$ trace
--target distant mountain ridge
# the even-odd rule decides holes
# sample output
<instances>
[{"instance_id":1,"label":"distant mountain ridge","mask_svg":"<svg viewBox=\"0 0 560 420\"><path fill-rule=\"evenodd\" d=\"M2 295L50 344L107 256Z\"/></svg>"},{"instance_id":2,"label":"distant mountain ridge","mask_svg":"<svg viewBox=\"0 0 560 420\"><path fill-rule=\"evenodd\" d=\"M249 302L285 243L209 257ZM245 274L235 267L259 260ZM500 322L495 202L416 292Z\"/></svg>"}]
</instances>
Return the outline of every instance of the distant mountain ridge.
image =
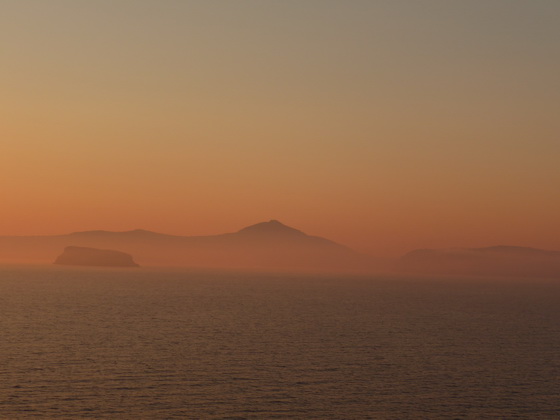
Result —
<instances>
[{"instance_id":1,"label":"distant mountain ridge","mask_svg":"<svg viewBox=\"0 0 560 420\"><path fill-rule=\"evenodd\" d=\"M270 220L245 227L236 232L213 235L193 236L166 234L143 229L137 229L125 231L117 231L97 230L73 232L65 235L52 235L55 236L76 236L99 235L108 234L106 235L125 236L143 236L143 235L155 237L191 238L206 237L217 237L241 234L248 234L271 235L277 234L284 235L292 235L309 236L299 230L290 227L276 220Z\"/></svg>"},{"instance_id":2,"label":"distant mountain ridge","mask_svg":"<svg viewBox=\"0 0 560 420\"><path fill-rule=\"evenodd\" d=\"M0 260L8 260L46 262L53 259L67 246L87 247L118 250L135 256L136 260L143 265L163 265L201 267L236 268L298 269L311 270L368 270L374 265L373 259L327 239L308 235L301 231L283 224L275 219L243 228L237 232L206 236L182 236L159 233L141 229L119 232L99 230L76 232L64 235L15 237L0 237Z\"/></svg>"},{"instance_id":3,"label":"distant mountain ridge","mask_svg":"<svg viewBox=\"0 0 560 420\"><path fill-rule=\"evenodd\" d=\"M60 235L40 236L0 236L0 262L35 263L50 263L68 246L116 250L132 255L140 265L176 266L210 268L258 269L300 271L348 271L357 272L392 271L388 263L356 251L325 238L310 235L275 220L270 220L245 227L235 232L204 236L184 236L161 233L140 229L119 232L100 230L84 231ZM501 245L481 248L420 249L408 253L396 260L393 269L397 272L423 275L537 277L560 278L560 252L526 247Z\"/></svg>"}]
</instances>

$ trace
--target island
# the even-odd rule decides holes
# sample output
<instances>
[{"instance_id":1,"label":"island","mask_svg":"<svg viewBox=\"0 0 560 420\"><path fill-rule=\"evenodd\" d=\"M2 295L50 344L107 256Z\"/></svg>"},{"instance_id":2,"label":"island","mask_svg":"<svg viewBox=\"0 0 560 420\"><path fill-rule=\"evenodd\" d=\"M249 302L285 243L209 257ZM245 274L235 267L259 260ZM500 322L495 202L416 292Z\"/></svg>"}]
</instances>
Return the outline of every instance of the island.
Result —
<instances>
[{"instance_id":1,"label":"island","mask_svg":"<svg viewBox=\"0 0 560 420\"><path fill-rule=\"evenodd\" d=\"M64 251L53 263L59 265L84 266L111 267L138 267L139 265L135 263L132 256L124 252L113 250L73 246L67 246Z\"/></svg>"},{"instance_id":2,"label":"island","mask_svg":"<svg viewBox=\"0 0 560 420\"><path fill-rule=\"evenodd\" d=\"M310 235L273 219L248 226L236 231L204 236L183 236L138 229L119 232L102 230L83 231L57 235L19 236L0 236L0 263L16 262L20 263L51 264L66 246L85 247L103 250L120 250L131 255L144 266L189 267L196 268L286 271L293 272L341 272L362 273L389 269L388 264L377 258L362 253L323 237ZM69 249L57 260L59 264L82 265L114 265L104 262L113 258L95 254L90 250ZM125 266L130 266L128 257ZM116 258L122 262L126 260Z\"/></svg>"}]
</instances>

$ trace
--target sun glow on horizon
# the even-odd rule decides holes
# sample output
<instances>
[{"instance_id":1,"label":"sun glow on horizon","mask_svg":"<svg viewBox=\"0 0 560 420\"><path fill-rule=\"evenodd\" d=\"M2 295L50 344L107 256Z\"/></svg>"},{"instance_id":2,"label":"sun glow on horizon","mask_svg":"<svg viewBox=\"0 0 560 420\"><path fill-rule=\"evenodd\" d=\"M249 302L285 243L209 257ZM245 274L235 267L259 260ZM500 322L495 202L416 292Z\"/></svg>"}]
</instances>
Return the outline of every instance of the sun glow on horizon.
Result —
<instances>
[{"instance_id":1,"label":"sun glow on horizon","mask_svg":"<svg viewBox=\"0 0 560 420\"><path fill-rule=\"evenodd\" d=\"M556 219L560 209L558 161L560 124L556 114L560 98L559 3L547 1L393 2L311 0L303 2L225 2L124 0L91 2L20 0L0 4L0 25L4 34L5 64L1 82L0 187L3 197L0 235L56 234L97 229L124 231L140 228L179 235L205 235L229 232L274 217L291 226L375 255L394 256L416 248L508 244L560 250Z\"/></svg>"}]
</instances>

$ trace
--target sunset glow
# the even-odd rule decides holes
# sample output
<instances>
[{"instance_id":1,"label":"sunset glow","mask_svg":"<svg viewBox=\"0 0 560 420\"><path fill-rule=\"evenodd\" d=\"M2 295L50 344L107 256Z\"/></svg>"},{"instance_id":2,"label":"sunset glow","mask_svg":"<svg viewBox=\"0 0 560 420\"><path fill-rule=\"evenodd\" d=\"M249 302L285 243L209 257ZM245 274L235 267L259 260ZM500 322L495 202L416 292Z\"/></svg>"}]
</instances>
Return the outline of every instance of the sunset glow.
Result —
<instances>
[{"instance_id":1,"label":"sunset glow","mask_svg":"<svg viewBox=\"0 0 560 420\"><path fill-rule=\"evenodd\" d=\"M510 244L560 250L558 215L560 211L560 118L559 2L555 1L408 1L334 1L268 2L107 0L91 2L64 0L7 0L0 3L3 62L0 107L0 189L2 196L0 235L58 234L95 229L124 231L139 228L179 235L201 235L231 232L270 218L374 255L395 256L416 248Z\"/></svg>"},{"instance_id":2,"label":"sunset glow","mask_svg":"<svg viewBox=\"0 0 560 420\"><path fill-rule=\"evenodd\" d=\"M0 361L0 419L439 419L560 419L559 353L560 335L560 0L0 0Z\"/></svg>"}]
</instances>

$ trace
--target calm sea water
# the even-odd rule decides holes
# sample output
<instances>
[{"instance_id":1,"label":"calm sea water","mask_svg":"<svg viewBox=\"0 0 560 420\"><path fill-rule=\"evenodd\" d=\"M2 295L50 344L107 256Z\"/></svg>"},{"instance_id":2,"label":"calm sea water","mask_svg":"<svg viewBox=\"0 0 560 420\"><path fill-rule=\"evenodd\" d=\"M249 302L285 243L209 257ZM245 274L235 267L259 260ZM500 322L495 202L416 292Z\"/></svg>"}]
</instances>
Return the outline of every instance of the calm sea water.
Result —
<instances>
[{"instance_id":1,"label":"calm sea water","mask_svg":"<svg viewBox=\"0 0 560 420\"><path fill-rule=\"evenodd\" d=\"M242 419L246 418L357 419L405 419L560 418L560 282L537 280L400 279L396 278L268 275L177 271L80 269L40 267L27 268L0 266L0 419L48 418L161 419Z\"/></svg>"}]
</instances>

